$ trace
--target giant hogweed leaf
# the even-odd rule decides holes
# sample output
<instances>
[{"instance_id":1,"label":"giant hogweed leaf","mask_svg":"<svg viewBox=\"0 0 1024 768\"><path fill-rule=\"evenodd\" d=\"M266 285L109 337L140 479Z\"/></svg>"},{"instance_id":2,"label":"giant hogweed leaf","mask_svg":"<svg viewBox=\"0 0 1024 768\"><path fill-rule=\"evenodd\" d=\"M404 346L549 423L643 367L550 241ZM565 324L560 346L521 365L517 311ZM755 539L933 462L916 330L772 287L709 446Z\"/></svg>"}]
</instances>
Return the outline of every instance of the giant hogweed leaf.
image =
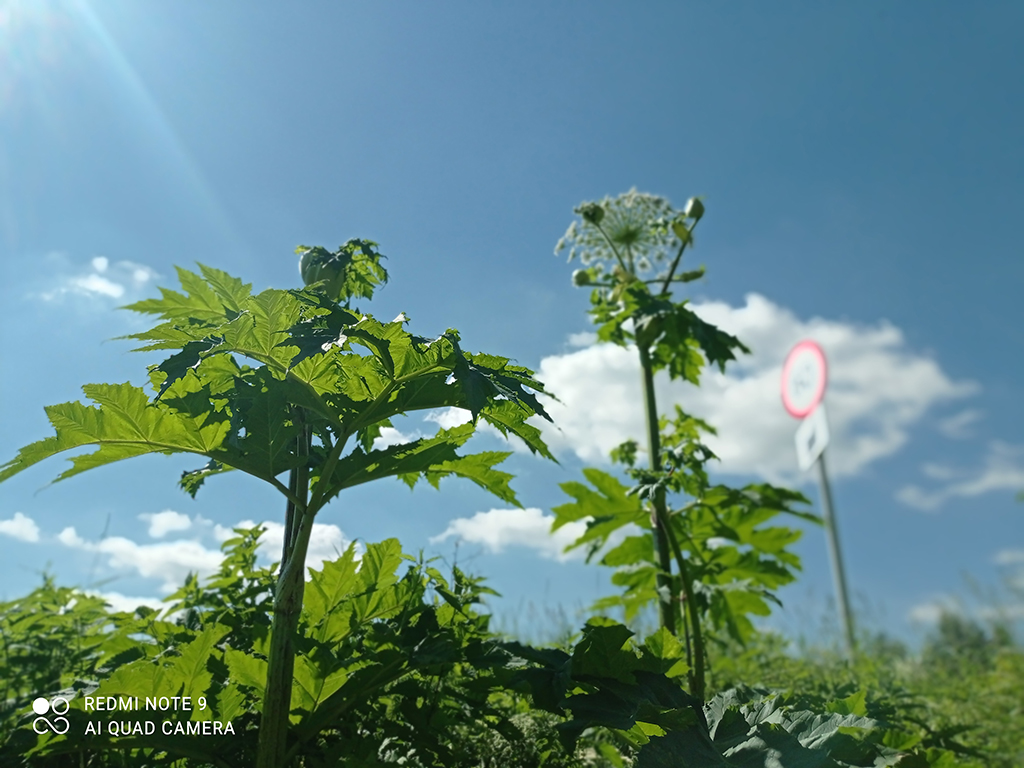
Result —
<instances>
[{"instance_id":1,"label":"giant hogweed leaf","mask_svg":"<svg viewBox=\"0 0 1024 768\"><path fill-rule=\"evenodd\" d=\"M771 768L775 766L792 766L796 768L861 768L918 764L904 759L909 756L877 743L871 736L881 725L878 721L852 714L819 713L797 708L778 695L757 695L748 689L732 689L715 696L704 708L707 721L707 729L699 725L673 730L663 736L654 738L639 751L636 768L687 768L694 766L725 768Z\"/></svg>"},{"instance_id":2,"label":"giant hogweed leaf","mask_svg":"<svg viewBox=\"0 0 1024 768\"><path fill-rule=\"evenodd\" d=\"M360 561L357 576L360 591L351 598L351 608L352 620L361 624L393 615L399 611L404 603L410 602L410 598L403 589L396 588L399 582L397 571L405 559L399 542L395 537L369 545Z\"/></svg>"},{"instance_id":3,"label":"giant hogweed leaf","mask_svg":"<svg viewBox=\"0 0 1024 768\"><path fill-rule=\"evenodd\" d=\"M230 631L229 627L217 624L210 624L194 640L180 648L180 655L174 659L172 669L169 675L169 681L176 692L181 690L181 695L195 698L206 693L213 679L213 674L210 668L210 658L218 654L217 645ZM207 718L213 715L207 709Z\"/></svg>"},{"instance_id":4,"label":"giant hogweed leaf","mask_svg":"<svg viewBox=\"0 0 1024 768\"><path fill-rule=\"evenodd\" d=\"M615 623L606 624L591 620L583 630L583 637L577 642L572 655L572 675L578 679L591 676L612 678L628 684L636 683L632 672L639 667L637 657L632 653L622 653L623 648L634 633L625 626Z\"/></svg>"},{"instance_id":5,"label":"giant hogweed leaf","mask_svg":"<svg viewBox=\"0 0 1024 768\"><path fill-rule=\"evenodd\" d=\"M383 449L366 451L360 446L339 461L329 482L332 496L346 488L385 477L398 477L413 488L420 477L426 478L435 488L443 477L454 475L468 479L504 500L518 505L518 501L508 484L512 476L492 468L499 463L509 456L511 452L486 452L464 456L458 454L456 450L474 434L474 425L470 423L440 430L435 436L391 446Z\"/></svg>"},{"instance_id":6,"label":"giant hogweed leaf","mask_svg":"<svg viewBox=\"0 0 1024 768\"><path fill-rule=\"evenodd\" d=\"M501 400L494 402L483 409L480 414L485 421L495 427L506 437L511 434L520 437L532 453L541 455L553 461L557 461L544 442L540 430L531 424L525 423L530 414L517 404L506 400Z\"/></svg>"},{"instance_id":7,"label":"giant hogweed leaf","mask_svg":"<svg viewBox=\"0 0 1024 768\"><path fill-rule=\"evenodd\" d=\"M224 352L232 352L280 367L286 368L295 351L291 349L275 349L286 329L298 322L303 304L288 291L268 289L255 296L250 294L250 286L223 272L201 265L203 277L183 269L178 269L179 278L187 295L161 288L162 298L145 300L125 307L132 310L161 316L165 322L149 330L124 337L146 342L139 350L182 348L189 342L199 342L215 336L223 337Z\"/></svg>"},{"instance_id":8,"label":"giant hogweed leaf","mask_svg":"<svg viewBox=\"0 0 1024 768\"><path fill-rule=\"evenodd\" d=\"M173 355L154 368L153 375L164 374L157 394L157 399L163 396L167 389L189 372L196 369L202 359L223 343L223 337L212 336L201 340L187 342L178 354Z\"/></svg>"},{"instance_id":9,"label":"giant hogweed leaf","mask_svg":"<svg viewBox=\"0 0 1024 768\"><path fill-rule=\"evenodd\" d=\"M573 719L557 727L563 741L569 749L587 727L602 726L617 729L624 738L636 744L648 742L648 733L662 733L667 730L694 727L698 721L695 708L699 702L682 690L677 682L665 676L664 672L678 662L655 653L658 645L636 647L628 640L633 633L628 628L608 619L595 618L589 621L571 656L560 651L528 649L516 643L502 644L506 651L536 665L523 669L515 675L513 682L529 686L535 705L557 713L571 712Z\"/></svg>"},{"instance_id":10,"label":"giant hogweed leaf","mask_svg":"<svg viewBox=\"0 0 1024 768\"><path fill-rule=\"evenodd\" d=\"M644 297L633 317L637 341L651 348L651 358L655 371L666 369L672 379L683 379L698 386L703 361L695 360L691 350L700 349L709 364L716 364L723 373L726 363L735 359L735 352L749 353L749 349L735 337L706 322L686 306L687 301L676 303L662 299L648 299Z\"/></svg>"},{"instance_id":11,"label":"giant hogweed leaf","mask_svg":"<svg viewBox=\"0 0 1024 768\"><path fill-rule=\"evenodd\" d=\"M299 302L288 291L268 289L246 301L245 312L223 327L222 333L228 348L237 353L286 370L295 354L292 348L277 345L287 333L286 329L293 326L299 320L301 309Z\"/></svg>"},{"instance_id":12,"label":"giant hogweed leaf","mask_svg":"<svg viewBox=\"0 0 1024 768\"><path fill-rule=\"evenodd\" d=\"M356 549L354 541L339 558L325 562L320 570L309 569L310 580L305 593L303 609L310 627L308 633L320 643L341 643L349 633L350 625L349 619L352 610L350 597L361 585L357 577L358 563L356 559Z\"/></svg>"},{"instance_id":13,"label":"giant hogweed leaf","mask_svg":"<svg viewBox=\"0 0 1024 768\"><path fill-rule=\"evenodd\" d=\"M610 474L594 468L587 468L582 471L594 488L574 481L561 484L560 488L575 500L551 509L554 514L552 532L568 523L583 520L588 522L587 530L574 542L567 547L566 551L590 543L599 549L612 532L631 524L646 528L650 528L650 520L639 498L628 493L628 488Z\"/></svg>"},{"instance_id":14,"label":"giant hogweed leaf","mask_svg":"<svg viewBox=\"0 0 1024 768\"><path fill-rule=\"evenodd\" d=\"M294 252L301 255L300 268L304 281L311 288L322 287L330 299L343 303L347 306L352 300L362 298L370 299L376 289L387 282L388 274L381 261L385 256L377 251L378 244L374 241L359 239L350 239L333 253L320 246L311 247L299 245Z\"/></svg>"},{"instance_id":15,"label":"giant hogweed leaf","mask_svg":"<svg viewBox=\"0 0 1024 768\"><path fill-rule=\"evenodd\" d=\"M595 488L591 488L579 482L571 481L560 485L561 489L576 501L553 508L555 520L552 526L553 531L568 523L591 517L607 517L620 516L627 518L623 524L630 521L639 522L642 516L642 504L636 497L628 494L628 488L612 475L594 468L584 468L583 474Z\"/></svg>"},{"instance_id":16,"label":"giant hogweed leaf","mask_svg":"<svg viewBox=\"0 0 1024 768\"><path fill-rule=\"evenodd\" d=\"M221 270L198 263L200 271L207 284L217 297L228 316L241 312L251 295L252 284L244 283L239 279Z\"/></svg>"},{"instance_id":17,"label":"giant hogweed leaf","mask_svg":"<svg viewBox=\"0 0 1024 768\"><path fill-rule=\"evenodd\" d=\"M727 362L734 359L737 352L749 353L749 349L735 337L708 323L687 307L687 301L674 302L664 296L652 294L647 286L635 281L621 290L616 301L611 300L599 291L594 292L590 313L597 324L599 340L625 346L632 340L649 348L655 371L667 369L673 379L680 378L698 385L705 359L723 370ZM627 321L633 321L633 331L626 331Z\"/></svg>"},{"instance_id":18,"label":"giant hogweed leaf","mask_svg":"<svg viewBox=\"0 0 1024 768\"><path fill-rule=\"evenodd\" d=\"M277 347L292 346L299 350L291 359L289 364L292 368L307 359L330 351L332 347L344 347L348 340L346 332L359 321L359 317L351 312L337 307L330 307L326 312L306 317L286 330L286 338L277 343ZM292 291L290 293L294 298L298 292Z\"/></svg>"},{"instance_id":19,"label":"giant hogweed leaf","mask_svg":"<svg viewBox=\"0 0 1024 768\"><path fill-rule=\"evenodd\" d=\"M250 377L238 379L232 403L234 411L234 423L238 429L244 428L245 434L239 439L236 434L232 435L229 445L240 453L230 458L236 464L240 458L244 458L246 470L261 477L271 478L302 463L295 451L299 428L289 417L289 403L293 401L295 390L302 390L297 382L275 379L264 369Z\"/></svg>"},{"instance_id":20,"label":"giant hogweed leaf","mask_svg":"<svg viewBox=\"0 0 1024 768\"><path fill-rule=\"evenodd\" d=\"M339 461L332 476L326 479L334 494L343 489L381 478L410 474L415 476L444 461L457 458L456 449L467 441L474 433L471 423L446 430L442 429L433 437L394 445L381 449L366 451L358 447ZM318 485L321 481L320 475L314 472Z\"/></svg>"},{"instance_id":21,"label":"giant hogweed leaf","mask_svg":"<svg viewBox=\"0 0 1024 768\"><path fill-rule=\"evenodd\" d=\"M206 465L196 470L184 471L179 480L179 486L194 499L198 491L208 477L234 470L233 467L226 466L215 460L211 459Z\"/></svg>"},{"instance_id":22,"label":"giant hogweed leaf","mask_svg":"<svg viewBox=\"0 0 1024 768\"><path fill-rule=\"evenodd\" d=\"M73 467L59 475L55 480L62 480L91 468L147 453L164 453L187 452L210 455L218 451L230 427L227 423L217 421L201 426L194 420L156 404L151 404L143 390L126 383L117 385L101 384L86 385L82 390L97 406L88 406L78 402L71 402L46 408L47 414L56 431L56 435L33 443L21 449L16 457L0 468L0 482L46 458L71 449L91 445L99 446L98 450L71 458Z\"/></svg>"},{"instance_id":23,"label":"giant hogweed leaf","mask_svg":"<svg viewBox=\"0 0 1024 768\"><path fill-rule=\"evenodd\" d=\"M197 323L216 326L224 322L225 308L216 291L198 275L183 268L176 267L178 277L185 294L160 287L161 299L147 299L126 306L125 308L140 313L158 315L166 320L185 325ZM140 338L141 336L132 335L127 338Z\"/></svg>"},{"instance_id":24,"label":"giant hogweed leaf","mask_svg":"<svg viewBox=\"0 0 1024 768\"><path fill-rule=\"evenodd\" d=\"M451 475L467 479L506 502L521 508L521 504L509 484L513 478L512 474L494 469L495 465L503 461L510 456L511 452L488 451L458 457L441 463L421 473L434 488L438 488L440 480ZM414 477L402 476L410 485L414 484Z\"/></svg>"},{"instance_id":25,"label":"giant hogweed leaf","mask_svg":"<svg viewBox=\"0 0 1024 768\"><path fill-rule=\"evenodd\" d=\"M550 417L532 392L544 392L542 385L532 378L532 373L527 369L510 365L508 359L490 355L462 353L456 337L452 342L458 353L452 377L462 388L466 397L467 407L475 418L485 406L496 398L502 398L521 405L528 410L529 415L536 414L551 422Z\"/></svg>"},{"instance_id":26,"label":"giant hogweed leaf","mask_svg":"<svg viewBox=\"0 0 1024 768\"><path fill-rule=\"evenodd\" d=\"M603 565L615 568L622 566L634 565L642 563L654 563L653 557L654 549L652 534L648 533L638 536L628 536L622 542L605 553L600 562Z\"/></svg>"}]
</instances>

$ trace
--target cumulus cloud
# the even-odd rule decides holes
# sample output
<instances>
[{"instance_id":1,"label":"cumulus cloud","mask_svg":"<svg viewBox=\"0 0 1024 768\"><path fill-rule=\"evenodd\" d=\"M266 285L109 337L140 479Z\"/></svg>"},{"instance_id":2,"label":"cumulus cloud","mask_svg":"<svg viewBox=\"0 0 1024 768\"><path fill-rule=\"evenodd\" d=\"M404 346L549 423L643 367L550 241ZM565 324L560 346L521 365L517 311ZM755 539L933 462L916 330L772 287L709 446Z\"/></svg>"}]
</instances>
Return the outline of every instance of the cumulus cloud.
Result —
<instances>
[{"instance_id":1,"label":"cumulus cloud","mask_svg":"<svg viewBox=\"0 0 1024 768\"><path fill-rule=\"evenodd\" d=\"M971 427L981 419L983 414L980 410L974 409L967 409L940 421L939 424L939 429L944 435L953 439L965 439L971 437L973 433Z\"/></svg>"},{"instance_id":2,"label":"cumulus cloud","mask_svg":"<svg viewBox=\"0 0 1024 768\"><path fill-rule=\"evenodd\" d=\"M970 470L933 464L925 464L921 470L926 476L943 484L929 490L916 485L906 485L897 492L897 498L907 505L926 511L934 511L950 500L956 498L969 498L995 491L1016 491L1024 487L1024 446L1016 446L994 440L990 445L981 467Z\"/></svg>"},{"instance_id":3,"label":"cumulus cloud","mask_svg":"<svg viewBox=\"0 0 1024 768\"><path fill-rule=\"evenodd\" d=\"M235 535L233 528L252 528L257 524L250 520L242 520L232 526L222 526L198 516L192 518L172 510L140 515L141 519L149 521L148 534L154 538L165 538L169 533L193 532L193 538L180 538L152 543L140 543L125 537L107 537L97 540L87 540L80 536L74 527L67 527L57 535L56 540L66 547L105 556L108 567L115 571L160 580L160 591L167 593L177 590L189 573L196 572L202 579L216 572L224 558L219 545ZM314 523L306 561L307 567L319 568L325 560L335 559L350 543L336 525ZM265 530L257 552L265 565L279 560L283 549L284 527L280 522L263 523ZM208 546L203 540L211 540Z\"/></svg>"},{"instance_id":4,"label":"cumulus cloud","mask_svg":"<svg viewBox=\"0 0 1024 768\"><path fill-rule=\"evenodd\" d=\"M886 322L864 325L819 318L805 320L758 294L749 294L739 308L722 302L704 302L691 305L702 318L739 337L753 351L727 367L727 374L706 368L700 389L660 376L656 382L660 410L670 413L674 404L709 421L720 433L706 440L721 460L718 470L731 474L756 474L774 482L792 482L798 477L793 437L797 424L782 408L779 391L782 366L788 352L800 339L815 339L824 349L829 361L828 412L832 442L829 449L830 467L835 477L857 475L873 462L897 452L907 441L910 428L932 407L973 394L978 386L970 381L952 381L934 360L909 348L900 330ZM643 407L636 349L594 343L574 351L542 359L538 376L560 400L546 405L560 430L538 421L548 443L558 450L571 451L587 462L606 461L609 450L628 438L640 438L643 433Z\"/></svg>"},{"instance_id":5,"label":"cumulus cloud","mask_svg":"<svg viewBox=\"0 0 1024 768\"><path fill-rule=\"evenodd\" d=\"M441 429L449 429L469 422L472 418L471 412L467 409L455 407L449 407L449 408L429 413L423 417L425 421L437 423Z\"/></svg>"},{"instance_id":6,"label":"cumulus cloud","mask_svg":"<svg viewBox=\"0 0 1024 768\"><path fill-rule=\"evenodd\" d=\"M52 253L43 258L47 262L46 288L32 294L46 301L59 302L73 296L101 299L125 300L136 296L158 276L151 267L126 260L112 261L106 256L97 256L91 259L88 266L84 268L75 264L62 253Z\"/></svg>"},{"instance_id":7,"label":"cumulus cloud","mask_svg":"<svg viewBox=\"0 0 1024 768\"><path fill-rule=\"evenodd\" d=\"M500 553L509 547L523 547L534 550L543 557L563 562L572 559L582 559L586 553L577 549L567 554L563 550L586 530L585 521L570 522L553 533L550 529L554 516L545 514L538 508L515 509L493 509L489 511L476 513L473 517L452 519L444 532L430 539L431 544L438 544L452 538L469 543L481 545L493 553Z\"/></svg>"},{"instance_id":8,"label":"cumulus cloud","mask_svg":"<svg viewBox=\"0 0 1024 768\"><path fill-rule=\"evenodd\" d=\"M1006 549L998 551L994 557L994 561L996 565L1005 566L1019 565L1024 566L1024 549Z\"/></svg>"},{"instance_id":9,"label":"cumulus cloud","mask_svg":"<svg viewBox=\"0 0 1024 768\"><path fill-rule=\"evenodd\" d=\"M108 537L95 541L88 541L79 536L74 527L66 527L57 537L59 542L70 548L93 552L107 556L109 567L116 570L132 571L144 577L161 580L161 590L167 593L177 589L190 572L197 572L201 577L211 575L220 565L222 555L218 550L205 547L200 542L191 540L178 540L153 544L141 544L124 537Z\"/></svg>"},{"instance_id":10,"label":"cumulus cloud","mask_svg":"<svg viewBox=\"0 0 1024 768\"><path fill-rule=\"evenodd\" d=\"M0 534L6 535L22 541L33 543L38 542L40 538L40 529L34 520L20 512L15 512L14 516L10 519L0 520Z\"/></svg>"},{"instance_id":11,"label":"cumulus cloud","mask_svg":"<svg viewBox=\"0 0 1024 768\"><path fill-rule=\"evenodd\" d=\"M143 513L139 518L149 522L148 536L155 538L161 538L171 532L184 531L190 529L194 521L187 515L171 510L165 510L157 513Z\"/></svg>"},{"instance_id":12,"label":"cumulus cloud","mask_svg":"<svg viewBox=\"0 0 1024 768\"><path fill-rule=\"evenodd\" d=\"M395 445L411 442L424 436L419 432L405 433L393 427L385 427L381 429L381 435L375 439L372 445L372 449L377 450L381 450L389 447Z\"/></svg>"},{"instance_id":13,"label":"cumulus cloud","mask_svg":"<svg viewBox=\"0 0 1024 768\"><path fill-rule=\"evenodd\" d=\"M943 615L963 615L963 607L956 599L948 595L939 595L913 606L908 613L908 618L913 624L935 625Z\"/></svg>"}]
</instances>

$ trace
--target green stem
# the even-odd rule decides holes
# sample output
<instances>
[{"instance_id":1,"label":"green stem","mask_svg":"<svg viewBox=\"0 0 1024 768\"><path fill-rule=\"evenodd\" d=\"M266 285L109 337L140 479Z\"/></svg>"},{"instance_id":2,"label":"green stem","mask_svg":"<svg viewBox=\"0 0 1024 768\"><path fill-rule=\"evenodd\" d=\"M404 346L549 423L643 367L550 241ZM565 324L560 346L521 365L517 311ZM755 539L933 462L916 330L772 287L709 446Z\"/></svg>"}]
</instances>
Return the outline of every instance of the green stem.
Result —
<instances>
[{"instance_id":1,"label":"green stem","mask_svg":"<svg viewBox=\"0 0 1024 768\"><path fill-rule=\"evenodd\" d=\"M662 511L663 516L660 523L671 548L679 569L682 589L689 618L689 624L693 634L693 649L694 655L693 666L690 673L691 694L703 701L705 694L705 647L698 608L694 599L693 586L693 581L690 577L687 565L666 513Z\"/></svg>"},{"instance_id":2,"label":"green stem","mask_svg":"<svg viewBox=\"0 0 1024 768\"><path fill-rule=\"evenodd\" d=\"M599 223L594 225L611 248L613 253L618 261L620 266L624 272L633 275L632 271L628 269L626 263L620 254L613 241L608 236L600 225Z\"/></svg>"},{"instance_id":3,"label":"green stem","mask_svg":"<svg viewBox=\"0 0 1024 768\"><path fill-rule=\"evenodd\" d=\"M274 598L267 680L263 702L256 768L284 768L288 746L288 733L296 638L303 600L305 560L315 515L307 508L309 464L304 463L294 470L295 503L289 499L290 524L286 531L286 543ZM308 457L311 435L304 425L300 431L299 456Z\"/></svg>"},{"instance_id":4,"label":"green stem","mask_svg":"<svg viewBox=\"0 0 1024 768\"><path fill-rule=\"evenodd\" d=\"M659 486L655 492L651 517L652 533L659 569L656 582L659 594L659 612L661 625L676 635L676 606L678 600L672 585L671 572L671 556L668 542L663 532L664 525L667 518L665 493L664 488ZM636 339L641 362L650 470L658 474L661 470L660 435L654 385L653 364L650 358L649 350L641 338ZM670 597L666 600L663 595L667 592Z\"/></svg>"},{"instance_id":5,"label":"green stem","mask_svg":"<svg viewBox=\"0 0 1024 768\"><path fill-rule=\"evenodd\" d=\"M687 244L692 241L692 233L699 221L698 218L689 229L690 239L682 242L668 273L665 278L663 286L660 295L664 295L668 293L669 287L673 276L681 260L683 252Z\"/></svg>"}]
</instances>

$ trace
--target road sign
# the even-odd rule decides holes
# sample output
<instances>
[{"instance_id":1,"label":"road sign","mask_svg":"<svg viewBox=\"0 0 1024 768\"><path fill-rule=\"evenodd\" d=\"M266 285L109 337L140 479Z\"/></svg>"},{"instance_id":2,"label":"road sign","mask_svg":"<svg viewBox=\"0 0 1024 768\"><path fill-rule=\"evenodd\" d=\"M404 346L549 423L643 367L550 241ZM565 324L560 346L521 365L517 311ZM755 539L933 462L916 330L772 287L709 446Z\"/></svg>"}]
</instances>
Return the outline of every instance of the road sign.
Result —
<instances>
[{"instance_id":1,"label":"road sign","mask_svg":"<svg viewBox=\"0 0 1024 768\"><path fill-rule=\"evenodd\" d=\"M801 423L796 432L795 438L798 463L802 472L810 469L829 443L829 432L824 403L820 403Z\"/></svg>"},{"instance_id":2,"label":"road sign","mask_svg":"<svg viewBox=\"0 0 1024 768\"><path fill-rule=\"evenodd\" d=\"M782 382L782 397L785 408L795 418L804 418L816 408L824 396L827 378L827 366L824 352L818 344L808 339L796 345L787 356L783 369Z\"/></svg>"},{"instance_id":3,"label":"road sign","mask_svg":"<svg viewBox=\"0 0 1024 768\"><path fill-rule=\"evenodd\" d=\"M787 411L794 417L803 419L796 433L796 448L800 469L806 470L817 464L821 491L821 501L842 629L848 658L852 659L855 651L853 619L850 609L830 487L825 462L825 449L829 441L829 431L823 400L827 379L827 365L823 349L814 341L806 340L797 344L788 355L783 367L782 384L782 400Z\"/></svg>"}]
</instances>

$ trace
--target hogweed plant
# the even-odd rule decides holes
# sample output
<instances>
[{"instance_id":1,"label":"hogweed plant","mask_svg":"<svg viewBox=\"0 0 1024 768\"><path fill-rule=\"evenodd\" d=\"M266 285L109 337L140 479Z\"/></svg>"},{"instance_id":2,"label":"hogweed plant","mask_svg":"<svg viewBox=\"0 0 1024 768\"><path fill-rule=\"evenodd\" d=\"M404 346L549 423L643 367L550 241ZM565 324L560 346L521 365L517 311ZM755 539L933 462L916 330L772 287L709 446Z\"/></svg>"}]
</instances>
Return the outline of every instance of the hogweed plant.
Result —
<instances>
[{"instance_id":1,"label":"hogweed plant","mask_svg":"<svg viewBox=\"0 0 1024 768\"><path fill-rule=\"evenodd\" d=\"M800 561L788 547L801 536L797 529L764 526L781 512L816 521L816 517L793 506L807 501L801 494L761 483L737 490L710 482L705 465L716 457L701 439L714 429L677 406L672 417L659 413L653 379L660 372L698 387L705 364L717 365L721 371L737 354L750 352L738 339L700 318L685 300L674 300L671 289L703 277L704 267L681 272L682 258L705 211L702 201L693 197L682 211L675 210L666 199L634 190L614 198L580 204L575 210L578 215L556 247L556 255L568 248L570 262L577 258L585 265L573 273L573 285L592 287L590 312L599 341L636 349L640 363L645 431L646 466L639 466L640 443L630 439L611 454L633 480L630 488L608 473L592 467L583 471L591 486L573 481L561 486L574 501L555 508L554 530L572 521L588 520L586 531L569 547L587 547L592 558L617 534L638 530L602 556L600 563L617 569L612 581L623 588L623 594L598 601L595 608L623 607L628 621L647 605L657 603L661 627L685 638L690 666L690 692L704 699L708 622L742 641L752 630L749 614L767 615L776 588L793 580ZM670 507L669 498L682 502Z\"/></svg>"},{"instance_id":2,"label":"hogweed plant","mask_svg":"<svg viewBox=\"0 0 1024 768\"><path fill-rule=\"evenodd\" d=\"M298 624L303 604L306 555L315 516L346 489L392 476L414 487L421 478L436 487L443 477L467 478L504 501L518 505L508 474L495 468L510 452L459 453L482 419L505 435L518 435L533 453L552 458L537 428L525 422L532 415L548 416L534 394L544 390L529 369L511 365L505 357L465 352L454 329L430 339L409 333L404 313L385 323L352 307L354 302L368 300L388 278L375 242L352 239L336 251L300 247L304 289L251 292L251 286L219 270L201 265L198 274L178 268L182 292L161 288L161 297L137 302L127 308L159 319L152 329L126 337L143 343L138 352L171 351L170 356L149 368L150 391L129 384L89 384L82 388L91 405L72 401L45 409L56 434L27 446L0 468L0 482L57 453L92 446L97 450L76 455L58 480L125 459L148 454L190 453L205 458L205 464L180 476L180 486L193 497L209 477L238 470L268 483L286 499L284 548L274 592L257 768L280 768L287 756ZM395 416L450 406L467 410L473 420L420 439L380 448L374 443Z\"/></svg>"}]
</instances>

